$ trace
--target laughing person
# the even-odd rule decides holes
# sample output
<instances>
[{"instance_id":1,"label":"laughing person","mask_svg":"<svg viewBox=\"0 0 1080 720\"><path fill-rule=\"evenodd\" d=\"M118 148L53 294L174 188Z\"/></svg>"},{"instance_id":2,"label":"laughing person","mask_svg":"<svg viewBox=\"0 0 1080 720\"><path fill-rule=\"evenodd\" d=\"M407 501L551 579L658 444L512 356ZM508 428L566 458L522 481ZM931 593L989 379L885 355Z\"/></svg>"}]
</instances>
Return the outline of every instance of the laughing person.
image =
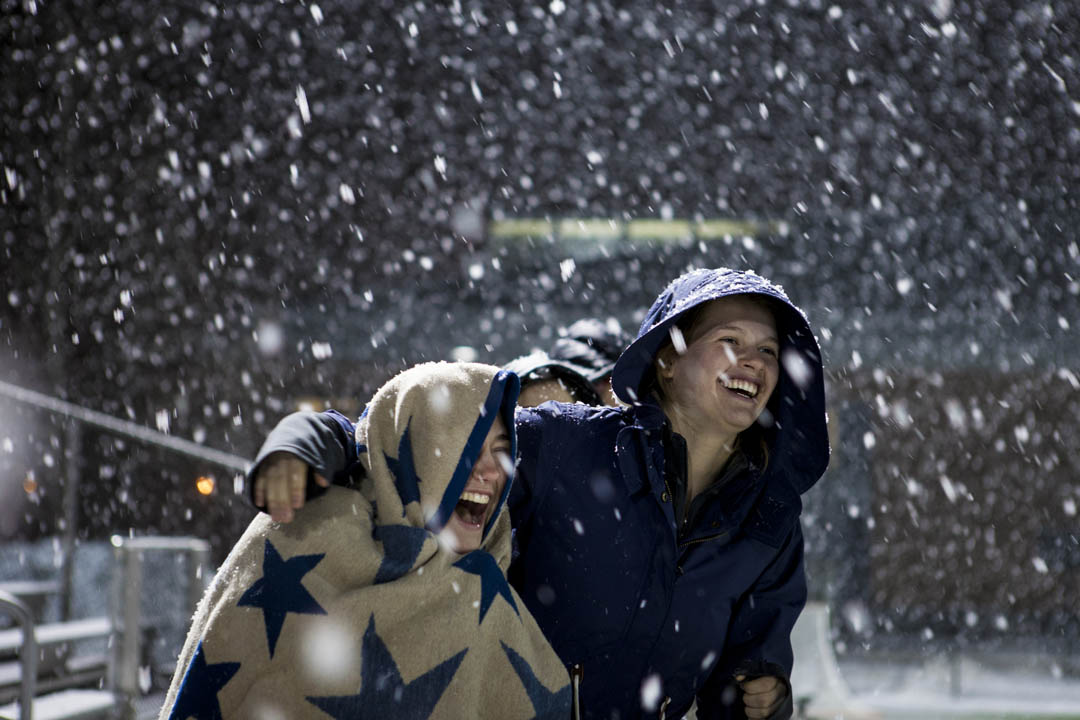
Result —
<instances>
[{"instance_id":1,"label":"laughing person","mask_svg":"<svg viewBox=\"0 0 1080 720\"><path fill-rule=\"evenodd\" d=\"M330 422L328 428L354 449L353 484L333 487L300 511L288 526L259 515L236 544L198 607L160 718L441 718L569 718L571 698L567 672L504 575L510 560L510 525L505 503L511 484L516 443L512 416L519 386L515 375L482 364L428 363L399 374L378 391L353 432L350 422L335 414L297 416L301 422ZM290 455L270 455L256 459L265 468L295 460Z\"/></svg>"}]
</instances>

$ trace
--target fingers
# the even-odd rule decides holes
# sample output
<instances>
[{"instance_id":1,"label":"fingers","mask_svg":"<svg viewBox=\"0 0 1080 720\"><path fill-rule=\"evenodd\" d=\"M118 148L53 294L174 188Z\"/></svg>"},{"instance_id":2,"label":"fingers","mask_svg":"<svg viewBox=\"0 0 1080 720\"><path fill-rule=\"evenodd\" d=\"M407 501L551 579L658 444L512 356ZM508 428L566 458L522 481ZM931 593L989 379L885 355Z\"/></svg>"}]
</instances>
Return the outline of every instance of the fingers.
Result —
<instances>
[{"instance_id":1,"label":"fingers","mask_svg":"<svg viewBox=\"0 0 1080 720\"><path fill-rule=\"evenodd\" d=\"M305 499L307 464L295 455L285 452L274 452L265 459L258 470L255 481L255 501L269 513L272 519L278 522L291 522L294 515L293 510L303 507Z\"/></svg>"},{"instance_id":2,"label":"fingers","mask_svg":"<svg viewBox=\"0 0 1080 720\"><path fill-rule=\"evenodd\" d=\"M303 507L306 499L308 466L302 462L302 472L290 474L288 479L290 490L290 501L292 509L299 509ZM316 473L312 473L315 480L316 484L322 487L329 487L330 484L328 480L320 474Z\"/></svg>"},{"instance_id":3,"label":"fingers","mask_svg":"<svg viewBox=\"0 0 1080 720\"><path fill-rule=\"evenodd\" d=\"M296 468L296 463L304 464L293 456L275 453L266 460L267 466L265 474L267 479L267 505L266 510L276 522L290 522L293 518L291 498L291 486L290 477L301 468Z\"/></svg>"},{"instance_id":4,"label":"fingers","mask_svg":"<svg viewBox=\"0 0 1080 720\"><path fill-rule=\"evenodd\" d=\"M776 708L758 709L757 708L745 707L745 714L748 720L765 720L772 715Z\"/></svg>"},{"instance_id":5,"label":"fingers","mask_svg":"<svg viewBox=\"0 0 1080 720\"><path fill-rule=\"evenodd\" d=\"M767 718L771 715L782 705L787 695L787 686L779 678L772 676L762 676L747 681L743 675L735 677L743 691L743 700L747 718L760 719Z\"/></svg>"},{"instance_id":6,"label":"fingers","mask_svg":"<svg viewBox=\"0 0 1080 720\"><path fill-rule=\"evenodd\" d=\"M302 468L302 472L295 473L290 471L288 478L289 488L289 497L292 510L303 507L306 494L307 466L301 462Z\"/></svg>"},{"instance_id":7,"label":"fingers","mask_svg":"<svg viewBox=\"0 0 1080 720\"><path fill-rule=\"evenodd\" d=\"M749 680L738 680L743 690L744 694L760 694L772 692L778 687L784 686L779 679L774 676L762 676Z\"/></svg>"}]
</instances>

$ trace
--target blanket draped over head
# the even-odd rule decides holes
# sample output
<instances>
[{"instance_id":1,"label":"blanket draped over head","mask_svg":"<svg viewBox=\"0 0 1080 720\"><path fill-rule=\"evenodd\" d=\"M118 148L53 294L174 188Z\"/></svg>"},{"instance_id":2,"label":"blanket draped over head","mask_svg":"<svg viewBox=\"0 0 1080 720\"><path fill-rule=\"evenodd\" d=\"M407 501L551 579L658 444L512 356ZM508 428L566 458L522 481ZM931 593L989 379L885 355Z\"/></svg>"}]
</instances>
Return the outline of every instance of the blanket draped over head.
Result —
<instances>
[{"instance_id":1,"label":"blanket draped over head","mask_svg":"<svg viewBox=\"0 0 1080 720\"><path fill-rule=\"evenodd\" d=\"M569 718L570 695L567 672L504 575L510 559L510 525L503 491L478 549L461 557L439 543L436 534L452 513L495 416L502 416L514 450L513 409L519 384L515 375L482 364L428 363L399 374L377 392L357 426L356 441L365 476L356 489L336 486L298 511L292 524L277 524L263 513L253 520L224 563L198 607L160 718L259 718L264 720L306 718Z\"/></svg>"}]
</instances>

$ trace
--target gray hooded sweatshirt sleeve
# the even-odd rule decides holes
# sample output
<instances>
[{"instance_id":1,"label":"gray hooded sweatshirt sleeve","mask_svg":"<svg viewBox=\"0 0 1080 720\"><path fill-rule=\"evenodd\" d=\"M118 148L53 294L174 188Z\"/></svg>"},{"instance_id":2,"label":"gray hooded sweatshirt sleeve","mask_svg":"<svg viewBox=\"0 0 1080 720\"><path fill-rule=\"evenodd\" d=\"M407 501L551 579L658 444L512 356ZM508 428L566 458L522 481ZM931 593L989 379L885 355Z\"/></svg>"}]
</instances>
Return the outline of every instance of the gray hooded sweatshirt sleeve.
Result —
<instances>
[{"instance_id":1,"label":"gray hooded sweatshirt sleeve","mask_svg":"<svg viewBox=\"0 0 1080 720\"><path fill-rule=\"evenodd\" d=\"M263 461L272 453L282 451L295 455L309 465L308 487L306 495L309 499L322 493L323 489L313 482L312 471L321 475L336 484L342 484L340 477L357 459L352 423L339 413L332 411L319 413L307 411L292 413L281 420L269 434L259 451L246 477L249 499L253 502L254 478Z\"/></svg>"}]
</instances>

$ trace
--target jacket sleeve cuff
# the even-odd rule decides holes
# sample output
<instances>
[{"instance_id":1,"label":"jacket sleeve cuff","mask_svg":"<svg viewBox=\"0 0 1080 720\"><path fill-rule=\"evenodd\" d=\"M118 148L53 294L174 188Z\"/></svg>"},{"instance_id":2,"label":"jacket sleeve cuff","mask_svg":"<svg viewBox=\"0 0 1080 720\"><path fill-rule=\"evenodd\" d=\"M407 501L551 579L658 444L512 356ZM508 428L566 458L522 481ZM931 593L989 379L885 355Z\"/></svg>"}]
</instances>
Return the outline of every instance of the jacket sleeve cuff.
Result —
<instances>
[{"instance_id":1,"label":"jacket sleeve cuff","mask_svg":"<svg viewBox=\"0 0 1080 720\"><path fill-rule=\"evenodd\" d=\"M245 482L249 504L261 510L254 502L254 479L263 461L271 454L278 451L291 452L309 465L305 498L312 499L325 491L314 482L314 473L318 472L335 484L346 484L347 475L344 471L355 464L355 448L347 430L334 414L328 413L297 412L284 417L268 435L246 475Z\"/></svg>"}]
</instances>

